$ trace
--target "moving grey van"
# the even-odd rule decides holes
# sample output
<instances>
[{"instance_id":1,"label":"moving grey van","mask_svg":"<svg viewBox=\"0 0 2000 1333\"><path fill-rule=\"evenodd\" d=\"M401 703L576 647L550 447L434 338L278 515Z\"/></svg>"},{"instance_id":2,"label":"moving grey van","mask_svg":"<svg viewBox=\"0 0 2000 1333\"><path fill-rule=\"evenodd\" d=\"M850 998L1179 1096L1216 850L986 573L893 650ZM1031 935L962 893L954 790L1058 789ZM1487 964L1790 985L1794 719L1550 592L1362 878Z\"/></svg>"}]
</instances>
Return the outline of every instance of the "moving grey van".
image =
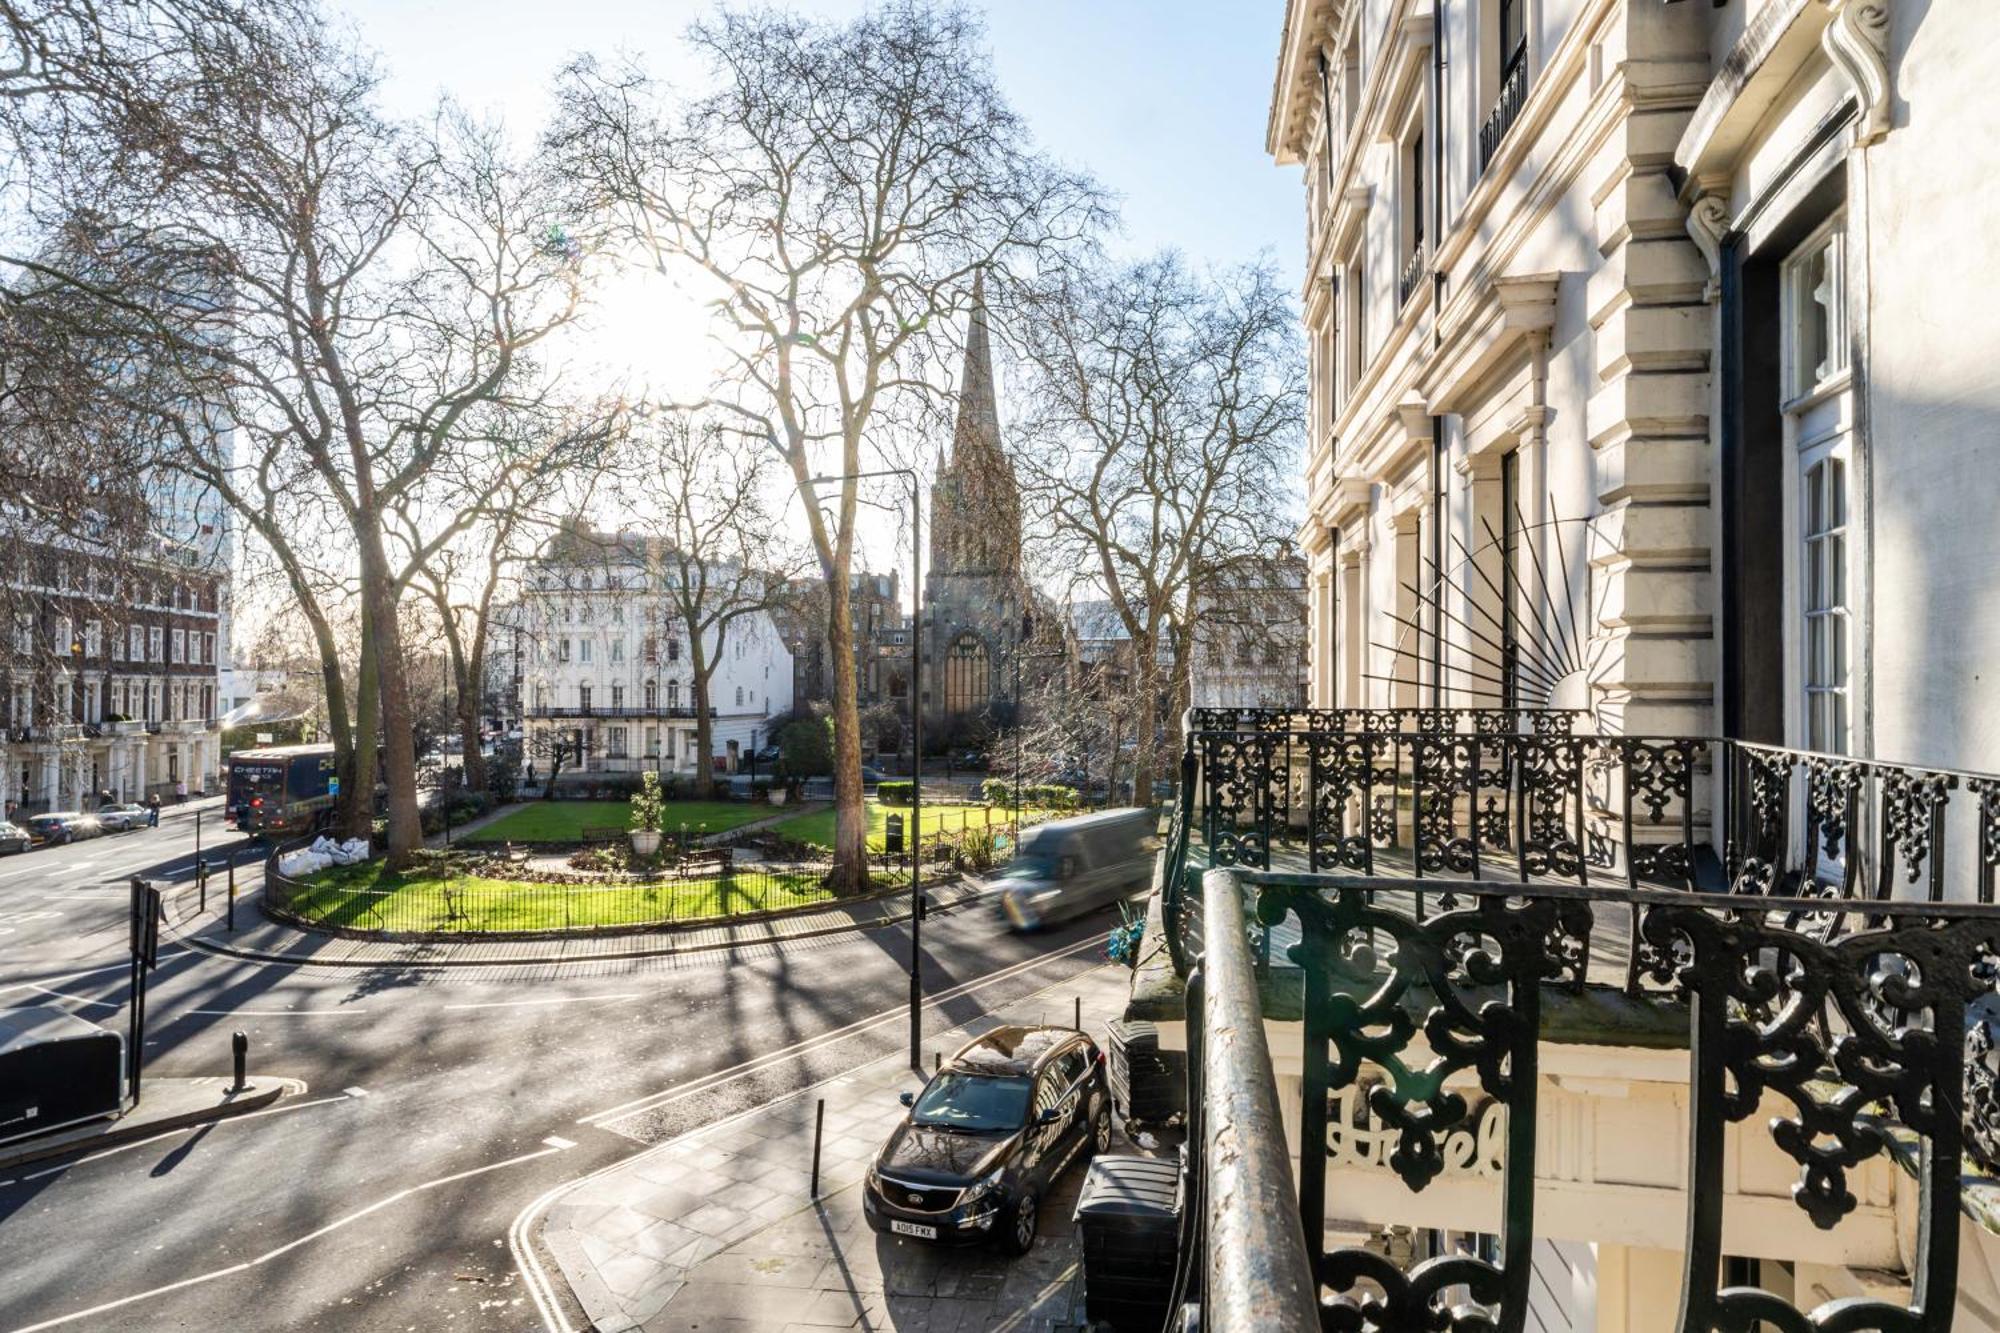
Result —
<instances>
[{"instance_id":1,"label":"moving grey van","mask_svg":"<svg viewBox=\"0 0 2000 1333\"><path fill-rule=\"evenodd\" d=\"M1091 912L1148 886L1157 845L1157 814L1152 810L1128 808L1103 811L1049 822L1024 831L1018 853L994 883L1001 911L1015 930L1028 930Z\"/></svg>"}]
</instances>

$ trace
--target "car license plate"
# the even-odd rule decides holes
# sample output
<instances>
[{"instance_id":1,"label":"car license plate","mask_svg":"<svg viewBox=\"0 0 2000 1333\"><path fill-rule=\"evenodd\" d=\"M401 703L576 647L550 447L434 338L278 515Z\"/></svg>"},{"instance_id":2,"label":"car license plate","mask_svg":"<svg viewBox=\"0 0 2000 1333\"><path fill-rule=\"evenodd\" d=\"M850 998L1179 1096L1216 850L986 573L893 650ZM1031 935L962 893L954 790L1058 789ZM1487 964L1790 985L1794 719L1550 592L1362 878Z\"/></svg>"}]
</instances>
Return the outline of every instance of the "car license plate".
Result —
<instances>
[{"instance_id":1,"label":"car license plate","mask_svg":"<svg viewBox=\"0 0 2000 1333\"><path fill-rule=\"evenodd\" d=\"M914 1223L892 1219L890 1224L892 1233L924 1239L937 1239L938 1232L936 1226Z\"/></svg>"}]
</instances>

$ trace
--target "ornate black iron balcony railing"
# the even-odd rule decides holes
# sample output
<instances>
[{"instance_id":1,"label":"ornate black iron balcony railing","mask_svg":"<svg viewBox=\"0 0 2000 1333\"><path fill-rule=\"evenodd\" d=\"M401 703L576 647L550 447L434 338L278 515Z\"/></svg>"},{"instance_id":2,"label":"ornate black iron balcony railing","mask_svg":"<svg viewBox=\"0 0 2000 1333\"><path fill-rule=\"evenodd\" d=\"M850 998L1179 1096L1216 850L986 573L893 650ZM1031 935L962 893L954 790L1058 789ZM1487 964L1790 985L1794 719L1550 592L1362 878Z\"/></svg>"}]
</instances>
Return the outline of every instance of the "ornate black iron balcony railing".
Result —
<instances>
[{"instance_id":1,"label":"ornate black iron balcony railing","mask_svg":"<svg viewBox=\"0 0 2000 1333\"><path fill-rule=\"evenodd\" d=\"M1526 46L1524 42L1510 59L1503 73L1501 84L1493 106L1479 132L1480 170L1484 172L1517 118L1526 100L1527 84Z\"/></svg>"},{"instance_id":2,"label":"ornate black iron balcony railing","mask_svg":"<svg viewBox=\"0 0 2000 1333\"><path fill-rule=\"evenodd\" d=\"M1184 975L1189 932L1198 929L1188 866L1239 865L1372 875L1400 870L1419 880L1448 876L1547 879L1802 896L1992 900L2000 871L2000 776L1926 768L1719 739L1578 735L1579 715L1534 711L1199 710L1190 715L1175 831L1179 852L1161 879L1169 944ZM1976 837L1947 841L1945 817L1954 792L1976 803ZM1636 931L1630 962L1631 985L1646 962Z\"/></svg>"},{"instance_id":3,"label":"ornate black iron balcony railing","mask_svg":"<svg viewBox=\"0 0 2000 1333\"><path fill-rule=\"evenodd\" d=\"M1418 286L1427 269L1427 251L1420 242L1408 257L1399 274L1397 286L1397 305L1398 311L1408 303Z\"/></svg>"},{"instance_id":4,"label":"ornate black iron balcony railing","mask_svg":"<svg viewBox=\"0 0 2000 1333\"><path fill-rule=\"evenodd\" d=\"M1659 965L1645 976L1647 997L1686 1025L1686 1257L1677 1328L1949 1328L1956 1298L1966 1121L1993 1114L1992 1092L1967 1083L1959 1040L2000 963L2000 909L1985 903L1851 903L1587 886L1451 881L1454 910L1422 915L1407 880L1271 874L1228 869L1208 873L1209 933L1188 987L1191 1173L1182 1300L1201 1302L1208 1329L1521 1330L1530 1309L1531 1250L1536 1240L1539 1060L1552 982L1583 951L1599 908L1631 913ZM1908 1302L1852 1297L1804 1316L1772 1291L1723 1285L1726 1130L1740 1155L1760 1126L1800 1170L1791 1200L1820 1232L1834 1231L1857 1205L1856 1172L1892 1157L1918 1184ZM1365 1087L1367 1114L1395 1143L1380 1163L1418 1192L1445 1168L1448 1139L1484 1127L1488 1110L1498 1108L1501 1229L1497 1262L1459 1252L1401 1267L1374 1249L1328 1247L1326 1206L1333 1094ZM1274 980L1255 959L1245 908L1264 942L1283 922L1297 923L1293 983L1304 991L1297 1218L1285 1216L1292 1183L1259 998ZM1830 915L1849 919L1838 932L1804 928Z\"/></svg>"}]
</instances>

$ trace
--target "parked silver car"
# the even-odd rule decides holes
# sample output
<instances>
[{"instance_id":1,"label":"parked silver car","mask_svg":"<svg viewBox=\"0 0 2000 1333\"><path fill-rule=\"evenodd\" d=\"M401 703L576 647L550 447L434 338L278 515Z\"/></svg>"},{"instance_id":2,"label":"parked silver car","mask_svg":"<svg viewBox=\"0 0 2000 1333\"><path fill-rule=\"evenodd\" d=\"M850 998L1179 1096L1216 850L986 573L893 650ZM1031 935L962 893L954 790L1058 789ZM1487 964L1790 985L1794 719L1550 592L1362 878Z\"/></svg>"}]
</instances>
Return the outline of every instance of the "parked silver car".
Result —
<instances>
[{"instance_id":1,"label":"parked silver car","mask_svg":"<svg viewBox=\"0 0 2000 1333\"><path fill-rule=\"evenodd\" d=\"M95 813L106 832L124 832L149 826L149 812L147 807L133 802L102 807Z\"/></svg>"}]
</instances>

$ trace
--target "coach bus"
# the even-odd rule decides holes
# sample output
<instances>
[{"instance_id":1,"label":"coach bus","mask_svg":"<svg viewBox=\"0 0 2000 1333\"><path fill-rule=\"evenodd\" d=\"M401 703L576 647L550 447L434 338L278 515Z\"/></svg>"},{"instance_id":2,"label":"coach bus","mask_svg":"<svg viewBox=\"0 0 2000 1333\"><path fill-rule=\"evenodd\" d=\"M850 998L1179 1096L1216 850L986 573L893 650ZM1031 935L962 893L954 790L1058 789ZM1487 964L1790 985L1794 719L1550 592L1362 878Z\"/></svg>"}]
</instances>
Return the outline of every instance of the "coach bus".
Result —
<instances>
[{"instance_id":1,"label":"coach bus","mask_svg":"<svg viewBox=\"0 0 2000 1333\"><path fill-rule=\"evenodd\" d=\"M333 746L329 743L283 746L237 751L230 756L226 811L240 832L253 835L294 835L316 830L330 821L337 798L336 769Z\"/></svg>"}]
</instances>

